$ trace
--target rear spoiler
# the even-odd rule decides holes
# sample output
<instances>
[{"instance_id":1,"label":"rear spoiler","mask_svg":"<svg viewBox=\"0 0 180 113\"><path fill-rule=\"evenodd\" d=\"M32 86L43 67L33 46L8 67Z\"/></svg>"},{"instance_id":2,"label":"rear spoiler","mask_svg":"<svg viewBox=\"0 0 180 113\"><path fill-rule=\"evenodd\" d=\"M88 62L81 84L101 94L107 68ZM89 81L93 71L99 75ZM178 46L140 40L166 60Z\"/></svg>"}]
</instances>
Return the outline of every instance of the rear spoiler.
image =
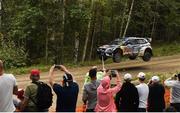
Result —
<instances>
[{"instance_id":1,"label":"rear spoiler","mask_svg":"<svg viewBox=\"0 0 180 113\"><path fill-rule=\"evenodd\" d=\"M146 38L148 42L152 42L152 38Z\"/></svg>"}]
</instances>

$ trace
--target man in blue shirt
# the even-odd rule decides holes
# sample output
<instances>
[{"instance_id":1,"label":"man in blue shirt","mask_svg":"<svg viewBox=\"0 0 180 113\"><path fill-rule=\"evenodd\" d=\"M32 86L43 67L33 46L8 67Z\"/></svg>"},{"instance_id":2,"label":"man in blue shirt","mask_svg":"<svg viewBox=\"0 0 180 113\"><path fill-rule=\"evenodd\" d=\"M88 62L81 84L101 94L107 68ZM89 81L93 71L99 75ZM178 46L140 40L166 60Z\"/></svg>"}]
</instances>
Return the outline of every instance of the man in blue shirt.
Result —
<instances>
[{"instance_id":1,"label":"man in blue shirt","mask_svg":"<svg viewBox=\"0 0 180 113\"><path fill-rule=\"evenodd\" d=\"M58 66L53 66L52 66L49 72L49 82L57 96L56 107L56 112L75 112L76 108L77 99L78 97L79 87L77 83L73 81L73 78L71 73L67 70L65 66L61 65ZM56 69L59 69L64 72L63 78L63 82L62 85L58 84L59 83L54 83L54 71L56 67L58 68Z\"/></svg>"}]
</instances>

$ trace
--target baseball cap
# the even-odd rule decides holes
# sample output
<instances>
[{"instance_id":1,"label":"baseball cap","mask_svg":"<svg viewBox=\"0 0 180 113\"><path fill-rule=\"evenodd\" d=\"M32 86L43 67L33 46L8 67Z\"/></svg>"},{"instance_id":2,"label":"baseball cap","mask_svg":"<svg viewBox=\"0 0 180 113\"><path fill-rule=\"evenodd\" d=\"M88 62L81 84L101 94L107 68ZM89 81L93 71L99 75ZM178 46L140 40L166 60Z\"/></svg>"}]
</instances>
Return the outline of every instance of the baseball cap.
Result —
<instances>
[{"instance_id":1,"label":"baseball cap","mask_svg":"<svg viewBox=\"0 0 180 113\"><path fill-rule=\"evenodd\" d=\"M141 72L140 72L137 77L139 78L143 78L141 79L145 78L145 73Z\"/></svg>"},{"instance_id":2,"label":"baseball cap","mask_svg":"<svg viewBox=\"0 0 180 113\"><path fill-rule=\"evenodd\" d=\"M40 75L40 71L38 69L35 69L31 70L31 75L34 76L39 76Z\"/></svg>"},{"instance_id":3,"label":"baseball cap","mask_svg":"<svg viewBox=\"0 0 180 113\"><path fill-rule=\"evenodd\" d=\"M161 79L157 76L153 76L152 79L153 82L159 82L160 80Z\"/></svg>"},{"instance_id":4,"label":"baseball cap","mask_svg":"<svg viewBox=\"0 0 180 113\"><path fill-rule=\"evenodd\" d=\"M131 80L132 79L132 75L128 73L127 72L124 76L124 80Z\"/></svg>"}]
</instances>

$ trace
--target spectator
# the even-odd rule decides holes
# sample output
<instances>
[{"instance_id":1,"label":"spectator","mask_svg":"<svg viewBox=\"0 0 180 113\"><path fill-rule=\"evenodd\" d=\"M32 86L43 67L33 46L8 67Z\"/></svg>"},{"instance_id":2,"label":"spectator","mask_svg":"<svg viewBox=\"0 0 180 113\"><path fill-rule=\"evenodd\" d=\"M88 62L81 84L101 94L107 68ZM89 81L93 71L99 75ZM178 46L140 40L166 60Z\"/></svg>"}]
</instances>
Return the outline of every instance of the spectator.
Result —
<instances>
[{"instance_id":1,"label":"spectator","mask_svg":"<svg viewBox=\"0 0 180 113\"><path fill-rule=\"evenodd\" d=\"M104 76L105 72L105 69L98 71L97 70L97 66L94 66L90 69L95 69L97 71L96 76L97 80L102 80ZM89 73L90 72L86 73L85 78L84 86L89 83L91 82L91 76L90 78Z\"/></svg>"},{"instance_id":2,"label":"spectator","mask_svg":"<svg viewBox=\"0 0 180 113\"><path fill-rule=\"evenodd\" d=\"M111 88L110 87L110 72L111 71L107 72L105 77L102 80L97 90L97 104L95 110L97 112L116 112L116 107L114 101L114 96L113 98L114 94L115 94L119 91L121 87L119 74L117 73L119 72L115 71L116 75L117 80L116 78L117 83L115 87Z\"/></svg>"},{"instance_id":3,"label":"spectator","mask_svg":"<svg viewBox=\"0 0 180 113\"><path fill-rule=\"evenodd\" d=\"M177 110L175 111L180 112L180 74L176 75L175 78L177 80L173 80L173 76L172 78L169 78L164 82L166 86L171 87L171 89L170 102L171 106L172 106ZM177 79L178 77L178 81Z\"/></svg>"},{"instance_id":4,"label":"spectator","mask_svg":"<svg viewBox=\"0 0 180 113\"><path fill-rule=\"evenodd\" d=\"M175 108L172 106L170 106L166 108L164 112L177 112Z\"/></svg>"},{"instance_id":5,"label":"spectator","mask_svg":"<svg viewBox=\"0 0 180 113\"><path fill-rule=\"evenodd\" d=\"M160 85L160 80L158 76L153 76L151 80L151 84L149 84L149 90L148 105L148 112L162 112L165 108L165 102L164 98L165 90L164 86L161 84Z\"/></svg>"},{"instance_id":6,"label":"spectator","mask_svg":"<svg viewBox=\"0 0 180 113\"><path fill-rule=\"evenodd\" d=\"M24 90L22 89L18 89L17 94L17 96L13 96L13 102L16 108L16 111L19 111L20 109L21 102L23 101L24 97L23 98Z\"/></svg>"},{"instance_id":7,"label":"spectator","mask_svg":"<svg viewBox=\"0 0 180 113\"><path fill-rule=\"evenodd\" d=\"M57 83L54 83L54 72L55 66L52 66L49 72L49 82L57 96L56 107L56 112L75 112L76 108L77 99L78 97L79 87L77 83L73 81L73 78L71 73L67 70L65 66L61 65L59 65L59 69L64 72L63 79L63 84L61 85Z\"/></svg>"},{"instance_id":8,"label":"spectator","mask_svg":"<svg viewBox=\"0 0 180 113\"><path fill-rule=\"evenodd\" d=\"M125 81L122 86L121 90L117 93L116 97L116 101L115 101L119 112L133 112L137 111L139 103L139 98L137 89L134 85L134 84L131 83L132 78L131 74L128 73L124 75L124 81Z\"/></svg>"},{"instance_id":9,"label":"spectator","mask_svg":"<svg viewBox=\"0 0 180 113\"><path fill-rule=\"evenodd\" d=\"M38 85L34 84L40 82L39 79L40 81L40 71L36 69L32 69L34 70L31 70L30 79L32 81L26 88L24 94L24 100L22 102L20 109L21 111L30 112L38 112L36 111L46 112L49 110L47 109L39 109L37 105L37 97L38 89Z\"/></svg>"},{"instance_id":10,"label":"spectator","mask_svg":"<svg viewBox=\"0 0 180 113\"><path fill-rule=\"evenodd\" d=\"M148 97L149 93L149 88L147 84L145 84L145 78L146 80L145 75L145 73L141 72L138 74L138 76L140 84L136 86L137 90L138 90L139 98L139 104L138 111L141 112L146 112L147 104Z\"/></svg>"},{"instance_id":11,"label":"spectator","mask_svg":"<svg viewBox=\"0 0 180 113\"><path fill-rule=\"evenodd\" d=\"M95 107L97 102L97 89L100 84L100 80L99 82L96 77L97 71L96 69L92 69L89 71L89 75L91 79L91 82L86 84L85 85L83 91L83 95L82 99L84 103L85 106L87 103L87 107L86 111L89 112L94 112Z\"/></svg>"},{"instance_id":12,"label":"spectator","mask_svg":"<svg viewBox=\"0 0 180 113\"><path fill-rule=\"evenodd\" d=\"M3 63L0 59L0 112L14 112L16 109L13 103L13 94L17 94L17 90L18 90L16 81L15 77L11 74L5 74L4 71Z\"/></svg>"}]
</instances>

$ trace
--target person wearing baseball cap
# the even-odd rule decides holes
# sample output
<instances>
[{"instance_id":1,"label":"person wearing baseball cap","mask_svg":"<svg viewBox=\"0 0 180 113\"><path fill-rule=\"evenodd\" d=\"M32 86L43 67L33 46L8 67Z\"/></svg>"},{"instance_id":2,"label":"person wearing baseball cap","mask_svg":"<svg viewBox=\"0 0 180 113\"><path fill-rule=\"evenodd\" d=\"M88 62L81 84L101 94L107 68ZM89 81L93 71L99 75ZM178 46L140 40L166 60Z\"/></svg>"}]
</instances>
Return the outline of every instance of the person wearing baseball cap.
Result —
<instances>
[{"instance_id":1,"label":"person wearing baseball cap","mask_svg":"<svg viewBox=\"0 0 180 113\"><path fill-rule=\"evenodd\" d=\"M24 93L24 100L22 102L20 109L20 111L31 112L36 112L40 110L38 109L36 104L35 103L37 100L36 96L37 96L38 87L35 83L35 82L39 82L40 78L40 71L37 69L32 69L30 73L29 79L30 77L31 82L30 84L26 86ZM48 109L44 109L46 110L41 110L44 111L48 111Z\"/></svg>"},{"instance_id":2,"label":"person wearing baseball cap","mask_svg":"<svg viewBox=\"0 0 180 113\"><path fill-rule=\"evenodd\" d=\"M152 82L149 86L149 90L148 105L148 112L162 112L165 108L165 102L164 98L165 90L164 86L160 83L160 78L157 76L153 76L151 79Z\"/></svg>"},{"instance_id":3,"label":"person wearing baseball cap","mask_svg":"<svg viewBox=\"0 0 180 113\"><path fill-rule=\"evenodd\" d=\"M32 81L33 82L39 81L40 77L40 71L36 69L32 69L34 70L31 70L30 78Z\"/></svg>"},{"instance_id":4,"label":"person wearing baseball cap","mask_svg":"<svg viewBox=\"0 0 180 113\"><path fill-rule=\"evenodd\" d=\"M136 86L137 90L138 90L139 98L139 104L138 111L141 112L146 112L147 104L148 97L149 93L149 88L147 84L145 82L146 76L145 78L145 73L141 72L140 72L137 76L139 80L140 84Z\"/></svg>"},{"instance_id":5,"label":"person wearing baseball cap","mask_svg":"<svg viewBox=\"0 0 180 113\"><path fill-rule=\"evenodd\" d=\"M53 90L57 96L56 105L56 112L75 112L76 108L77 101L79 90L79 85L74 81L73 80L73 76L67 68L63 65L54 65L50 68L49 73L49 82ZM63 72L64 74L62 75L63 81L63 83L62 84L58 83L57 84L54 80L54 73L56 69L57 71L57 69Z\"/></svg>"},{"instance_id":6,"label":"person wearing baseball cap","mask_svg":"<svg viewBox=\"0 0 180 113\"><path fill-rule=\"evenodd\" d=\"M115 100L116 106L119 112L133 112L137 111L139 103L139 98L137 89L134 85L134 84L131 83L132 77L132 75L128 73L127 72L124 76L124 82L120 91L116 94L116 98Z\"/></svg>"}]
</instances>

